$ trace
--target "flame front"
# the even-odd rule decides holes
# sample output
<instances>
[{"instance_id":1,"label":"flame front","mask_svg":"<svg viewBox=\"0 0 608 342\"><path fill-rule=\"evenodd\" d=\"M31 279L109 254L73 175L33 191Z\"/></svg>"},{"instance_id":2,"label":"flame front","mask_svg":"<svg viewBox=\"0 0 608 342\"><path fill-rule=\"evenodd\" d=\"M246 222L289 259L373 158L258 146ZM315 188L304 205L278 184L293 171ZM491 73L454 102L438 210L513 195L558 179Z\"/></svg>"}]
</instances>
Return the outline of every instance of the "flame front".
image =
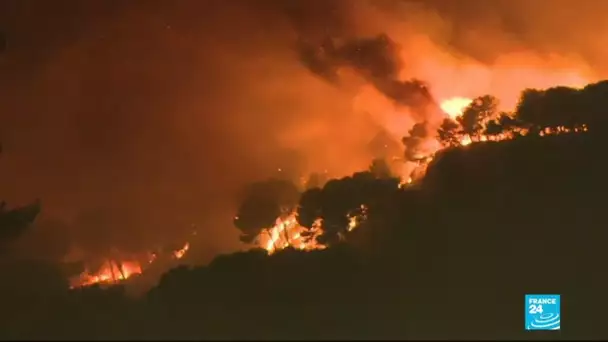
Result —
<instances>
[{"instance_id":1,"label":"flame front","mask_svg":"<svg viewBox=\"0 0 608 342\"><path fill-rule=\"evenodd\" d=\"M271 254L278 250L280 250L290 246L297 249L306 250L322 249L326 247L315 240L322 232L320 225L320 220L316 221L311 230L308 230L304 227L298 224L296 211L292 212L277 219L274 226L264 230L257 238L259 246L265 249Z\"/></svg>"},{"instance_id":2,"label":"flame front","mask_svg":"<svg viewBox=\"0 0 608 342\"><path fill-rule=\"evenodd\" d=\"M126 261L110 260L105 261L98 271L92 272L88 269L70 280L70 288L74 288L90 286L96 284L112 285L126 280L135 275L143 273L153 263L158 260L159 256L157 253L147 253L146 258L147 262L140 263L139 261L131 260ZM183 247L172 252L171 256L175 259L181 259L186 255L190 248L190 243L186 242Z\"/></svg>"},{"instance_id":3,"label":"flame front","mask_svg":"<svg viewBox=\"0 0 608 342\"><path fill-rule=\"evenodd\" d=\"M257 245L261 247L271 254L278 250L291 247L301 250L316 250L328 247L316 240L323 232L321 227L322 219L318 218L313 224L312 228L308 229L298 224L296 210L277 219L275 225L259 234L257 238ZM347 231L349 232L353 230L366 220L367 216L367 207L361 205L359 213L352 213L347 215L348 221Z\"/></svg>"},{"instance_id":4,"label":"flame front","mask_svg":"<svg viewBox=\"0 0 608 342\"><path fill-rule=\"evenodd\" d=\"M87 270L71 281L71 288L88 286L100 283L105 284L113 284L125 280L134 275L142 273L142 268L139 262L135 261L118 262L111 260L107 260L97 272L91 273Z\"/></svg>"},{"instance_id":5,"label":"flame front","mask_svg":"<svg viewBox=\"0 0 608 342\"><path fill-rule=\"evenodd\" d=\"M296 211L292 211L290 214L280 216L273 227L263 230L256 239L258 246L263 248L271 254L278 250L291 246L297 249L306 250L322 249L327 247L316 241L318 236L322 234L321 219L317 220L310 231L312 235L305 239L301 236L307 229L298 224ZM460 134L456 146L467 146L474 142L499 141L509 140L519 136L524 136L530 133L528 129L518 127L514 127L495 135L486 135L470 136L466 134ZM435 140L437 148L419 159L414 168L408 168L408 172L401 175L400 188L408 187L423 177L429 164L433 159L436 153L448 147L442 145ZM450 118L455 120L462 116L465 110L474 100L463 97L454 97L440 102L440 109ZM583 132L588 130L586 125L570 129L562 126L554 128L546 128L537 133L541 136ZM350 220L346 228L349 233L367 219L367 210L366 206L362 206L357 214L350 214L346 217Z\"/></svg>"},{"instance_id":6,"label":"flame front","mask_svg":"<svg viewBox=\"0 0 608 342\"><path fill-rule=\"evenodd\" d=\"M459 137L459 146L466 146L475 141L483 142L486 141L502 141L512 139L518 135L524 136L530 133L528 129L518 127L514 127L509 130L496 135L484 135L484 134L474 137L464 134ZM441 102L440 107L451 119L455 120L462 116L465 109L474 101L471 99L460 97L454 97ZM586 125L582 125L571 129L563 126L559 126L554 128L546 128L538 132L540 136L564 134L567 133L571 133L586 132L588 129ZM435 153L446 147L444 146L435 151Z\"/></svg>"},{"instance_id":7,"label":"flame front","mask_svg":"<svg viewBox=\"0 0 608 342\"><path fill-rule=\"evenodd\" d=\"M317 238L323 233L322 224L322 219L318 218L310 229L299 225L297 218L297 211L294 209L278 217L275 222L274 226L262 230L255 240L256 245L264 249L270 254L290 246L300 250L314 250L328 248L323 244L318 242ZM107 261L98 272L92 273L87 270L70 282L72 288L92 285L97 283L112 284L123 281L136 274L140 274L145 270L138 261ZM443 145L436 140L431 146L435 146L421 154L417 162L411 162L414 167L407 167L407 172L402 173L399 188L409 187L424 177L426 170L436 153L448 147ZM509 140L529 133L528 129L515 127L495 135L484 135L470 136L466 134L459 134L456 144L458 146L466 146L476 142ZM446 116L454 120L462 116L466 108L474 101L464 97L454 97L440 102L439 106ZM350 232L361 225L367 218L367 208L363 205L355 212L347 214L348 222L345 232ZM587 131L587 127L583 125L570 129L562 126L554 128L546 128L537 133L541 136L553 135ZM172 252L172 259L182 259L191 247L187 241L183 247ZM160 255L151 252L147 257L148 265L154 263Z\"/></svg>"}]
</instances>

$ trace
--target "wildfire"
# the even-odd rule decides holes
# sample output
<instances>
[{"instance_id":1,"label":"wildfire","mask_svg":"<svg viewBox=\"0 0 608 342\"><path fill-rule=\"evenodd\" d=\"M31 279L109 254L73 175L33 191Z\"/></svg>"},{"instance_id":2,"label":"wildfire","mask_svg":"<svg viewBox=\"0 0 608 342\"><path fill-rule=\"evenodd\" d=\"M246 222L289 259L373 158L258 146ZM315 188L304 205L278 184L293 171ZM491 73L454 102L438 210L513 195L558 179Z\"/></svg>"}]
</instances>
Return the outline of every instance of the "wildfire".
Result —
<instances>
[{"instance_id":1,"label":"wildfire","mask_svg":"<svg viewBox=\"0 0 608 342\"><path fill-rule=\"evenodd\" d=\"M466 146L472 143L472 140L470 136L468 135L464 135L460 141L460 143L462 146Z\"/></svg>"},{"instance_id":2,"label":"wildfire","mask_svg":"<svg viewBox=\"0 0 608 342\"><path fill-rule=\"evenodd\" d=\"M460 97L455 97L444 101L440 102L440 107L444 113L453 119L461 115L466 107L471 104L473 100L468 98Z\"/></svg>"},{"instance_id":3,"label":"wildfire","mask_svg":"<svg viewBox=\"0 0 608 342\"><path fill-rule=\"evenodd\" d=\"M467 146L474 142L495 141L502 141L512 139L518 135L524 136L528 134L529 130L524 128L514 127L509 130L495 135L488 135L470 136L466 134L462 134L459 138L458 146ZM440 107L450 118L455 120L461 116L468 105L472 103L474 100L460 97L455 97L441 102ZM588 130L585 124L579 127L575 127L572 129L561 126L553 128L546 128L538 133L540 136L553 135L577 132L584 132Z\"/></svg>"},{"instance_id":4,"label":"wildfire","mask_svg":"<svg viewBox=\"0 0 608 342\"><path fill-rule=\"evenodd\" d=\"M403 188L411 184L413 181L412 177L408 175L401 177L401 180L398 187Z\"/></svg>"},{"instance_id":5,"label":"wildfire","mask_svg":"<svg viewBox=\"0 0 608 342\"><path fill-rule=\"evenodd\" d=\"M322 219L317 219L313 224L312 228L308 229L298 224L296 211L293 211L287 215L277 218L275 225L269 229L265 229L257 238L257 244L271 254L278 250L286 248L290 246L297 249L304 250L310 250L323 249L327 247L317 241L317 237L323 233L321 226ZM352 231L367 219L367 207L362 205L356 213L351 213L347 215L348 221L347 231Z\"/></svg>"},{"instance_id":6,"label":"wildfire","mask_svg":"<svg viewBox=\"0 0 608 342\"><path fill-rule=\"evenodd\" d=\"M312 235L305 239L301 236L307 229L297 223L297 214L295 211L277 218L275 225L263 231L257 238L258 245L267 250L269 254L289 246L303 250L325 249L326 246L317 242L316 237L322 234L321 219L317 220L312 228ZM529 134L529 129L515 127L495 135L486 135L470 136L462 133L458 138L457 145L466 146L474 142L497 141L502 141ZM401 176L400 188L408 187L424 176L426 169L436 153L447 147L437 143L437 149L426 156L422 156L413 169ZM462 116L464 111L474 100L462 97L453 97L441 102L440 107L447 116L454 120ZM357 212L347 215L349 222L346 228L350 232L367 219L367 208L363 205ZM554 135L575 132L584 132L589 129L583 125L572 129L564 127L546 128L538 133L541 136Z\"/></svg>"},{"instance_id":7,"label":"wildfire","mask_svg":"<svg viewBox=\"0 0 608 342\"><path fill-rule=\"evenodd\" d=\"M349 232L353 230L358 227L361 223L367 219L367 208L365 205L361 205L358 212L356 213L351 213L347 215L349 221L347 229Z\"/></svg>"},{"instance_id":8,"label":"wildfire","mask_svg":"<svg viewBox=\"0 0 608 342\"><path fill-rule=\"evenodd\" d=\"M75 278L71 280L71 288L88 286L99 283L108 284L114 284L126 279L136 274L142 274L142 268L140 263L136 261L120 262L112 260L107 260L97 272L91 273L87 270Z\"/></svg>"},{"instance_id":9,"label":"wildfire","mask_svg":"<svg viewBox=\"0 0 608 342\"><path fill-rule=\"evenodd\" d=\"M87 269L79 275L70 280L70 288L74 288L90 286L96 284L112 285L124 281L137 274L141 274L152 264L159 259L158 253L148 253L146 258L147 262L140 263L139 261L133 260L124 261L112 260L106 260L97 271L93 272L89 269ZM172 252L171 256L175 259L181 259L186 255L190 248L189 242L186 242L183 247Z\"/></svg>"},{"instance_id":10,"label":"wildfire","mask_svg":"<svg viewBox=\"0 0 608 342\"><path fill-rule=\"evenodd\" d=\"M296 211L292 212L282 217L277 218L275 225L272 227L263 231L257 238L259 245L271 254L278 250L291 246L297 249L304 250L322 249L326 247L315 240L322 232L320 225L320 220L317 220L310 231L298 224Z\"/></svg>"}]
</instances>

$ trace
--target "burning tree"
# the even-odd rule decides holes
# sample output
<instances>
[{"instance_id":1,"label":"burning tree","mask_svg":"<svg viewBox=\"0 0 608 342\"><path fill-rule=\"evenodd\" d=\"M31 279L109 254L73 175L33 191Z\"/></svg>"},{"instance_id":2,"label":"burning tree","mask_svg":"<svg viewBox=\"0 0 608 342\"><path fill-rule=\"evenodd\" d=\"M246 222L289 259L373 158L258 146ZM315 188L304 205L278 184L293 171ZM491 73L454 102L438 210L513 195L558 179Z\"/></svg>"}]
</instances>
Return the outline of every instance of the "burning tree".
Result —
<instances>
[{"instance_id":1,"label":"burning tree","mask_svg":"<svg viewBox=\"0 0 608 342\"><path fill-rule=\"evenodd\" d=\"M560 100L576 101L579 105L608 92L608 82L587 86L584 90L572 93L568 88L543 91L528 90L522 94L522 100L514 113L498 112L498 100L492 95L483 95L472 100L457 97L455 101L442 101L438 107L448 116L438 128L423 120L415 124L402 140L405 150L405 162L414 162L413 169L408 167L401 180L392 176L390 167L381 159L374 160L369 170L339 179L332 179L323 185L319 175L312 175L306 184L304 193L299 196L296 186L288 182L275 180L253 184L249 189L235 219L235 225L242 231L241 240L248 243L255 242L269 252L289 246L309 250L332 245L365 220L369 212L373 212L375 204L400 187L405 187L423 176L429 163L441 149L432 138L436 138L443 147L467 145L475 141L501 141L529 134L532 126L540 127L536 133L540 135L587 131L586 122L592 122L591 117L601 112L595 104L596 111L574 120L569 114L549 120L544 114L531 113L546 107L558 111ZM563 127L564 122L569 122L572 128ZM576 107L570 105L564 107L571 111ZM545 101L554 102L550 105Z\"/></svg>"},{"instance_id":2,"label":"burning tree","mask_svg":"<svg viewBox=\"0 0 608 342\"><path fill-rule=\"evenodd\" d=\"M271 179L266 181L256 182L250 185L245 191L245 196L238 209L236 217L234 219L234 224L242 233L240 239L246 243L252 243L265 229L270 236L270 229L275 225L277 218L288 216L299 201L300 194L297 187L292 182L276 179ZM289 234L285 229L285 234Z\"/></svg>"},{"instance_id":3,"label":"burning tree","mask_svg":"<svg viewBox=\"0 0 608 342\"><path fill-rule=\"evenodd\" d=\"M370 167L370 171L356 173L349 177L331 180L322 188L316 188L308 190L302 195L298 208L298 221L302 226L312 228L317 222L322 229L322 233L317 238L321 244L330 245L338 241L360 224L366 218L369 208L374 206L379 199L384 197L388 194L397 190L400 180L389 173L386 165L382 167L382 162L376 160Z\"/></svg>"},{"instance_id":4,"label":"burning tree","mask_svg":"<svg viewBox=\"0 0 608 342\"><path fill-rule=\"evenodd\" d=\"M461 114L444 119L437 131L437 140L444 146L457 146L466 145L472 141L501 140L512 136L520 131L524 126L521 121L516 118L514 113L502 112L498 112L498 100L494 97L490 95L484 95L472 100L470 104L463 109Z\"/></svg>"},{"instance_id":5,"label":"burning tree","mask_svg":"<svg viewBox=\"0 0 608 342\"><path fill-rule=\"evenodd\" d=\"M460 124L456 121L451 118L445 118L438 130L438 139L442 145L447 146L456 146L460 145L461 137Z\"/></svg>"},{"instance_id":6,"label":"burning tree","mask_svg":"<svg viewBox=\"0 0 608 342\"><path fill-rule=\"evenodd\" d=\"M424 159L435 151L424 144L431 138L435 132L426 120L415 124L413 126L409 131L407 136L402 138L402 142L405 148L405 153L404 157L406 161L418 162Z\"/></svg>"},{"instance_id":7,"label":"burning tree","mask_svg":"<svg viewBox=\"0 0 608 342\"><path fill-rule=\"evenodd\" d=\"M462 133L468 135L473 140L479 140L488 122L495 119L497 115L498 100L494 96L488 95L484 95L473 100L469 106L465 108L462 115L457 117L456 120L461 124Z\"/></svg>"}]
</instances>

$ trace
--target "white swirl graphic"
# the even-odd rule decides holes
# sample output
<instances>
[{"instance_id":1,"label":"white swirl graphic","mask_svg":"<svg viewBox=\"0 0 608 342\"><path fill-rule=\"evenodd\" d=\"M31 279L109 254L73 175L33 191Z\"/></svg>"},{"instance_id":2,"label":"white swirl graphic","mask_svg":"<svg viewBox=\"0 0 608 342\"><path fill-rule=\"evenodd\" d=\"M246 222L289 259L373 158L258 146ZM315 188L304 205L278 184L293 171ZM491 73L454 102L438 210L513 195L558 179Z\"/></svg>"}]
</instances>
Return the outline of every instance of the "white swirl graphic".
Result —
<instances>
[{"instance_id":1,"label":"white swirl graphic","mask_svg":"<svg viewBox=\"0 0 608 342\"><path fill-rule=\"evenodd\" d=\"M528 328L531 328L547 330L560 330L560 315L555 313L547 313L543 314L536 318L534 318L534 322L530 323Z\"/></svg>"}]
</instances>

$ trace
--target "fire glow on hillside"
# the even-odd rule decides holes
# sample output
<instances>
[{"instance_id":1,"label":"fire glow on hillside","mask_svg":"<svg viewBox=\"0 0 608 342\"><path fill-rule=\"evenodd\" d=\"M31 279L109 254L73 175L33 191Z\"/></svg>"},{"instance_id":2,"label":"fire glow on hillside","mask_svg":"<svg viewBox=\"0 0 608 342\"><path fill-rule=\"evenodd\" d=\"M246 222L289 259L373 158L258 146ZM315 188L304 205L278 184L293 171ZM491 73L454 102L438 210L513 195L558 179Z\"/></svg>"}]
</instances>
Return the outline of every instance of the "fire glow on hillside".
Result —
<instances>
[{"instance_id":1,"label":"fire glow on hillside","mask_svg":"<svg viewBox=\"0 0 608 342\"><path fill-rule=\"evenodd\" d=\"M315 250L327 248L327 246L317 241L317 237L323 233L321 219L317 219L310 230L298 224L297 211L293 210L278 217L274 226L264 229L254 240L256 246L264 249L270 254L282 249L289 247L301 250ZM156 253L151 253L146 264L133 260L108 260L95 272L86 271L71 280L71 287L75 288L97 284L114 284L125 280L142 273L156 261L158 256ZM529 134L528 130L520 128L513 128L495 135L483 135L471 136L463 133L456 137L456 146L466 146L474 142L501 141ZM429 163L437 152L450 146L437 143L437 149L431 151L426 155L420 156L414 169L400 176L401 180L399 187L407 187L417 182L424 174ZM464 111L474 100L462 97L454 97L440 102L440 107L445 117L456 122L462 116ZM363 205L360 212L348 216L348 226L347 231L352 231L358 227L366 220L367 208ZM587 131L587 126L582 126L571 129L565 127L547 128L537 133L541 136ZM174 259L180 259L184 257L190 248L190 243L186 242L182 248L173 251L170 256Z\"/></svg>"},{"instance_id":2,"label":"fire glow on hillside","mask_svg":"<svg viewBox=\"0 0 608 342\"><path fill-rule=\"evenodd\" d=\"M315 238L302 239L300 234L307 229L298 224L296 210L289 215L277 218L275 226L264 230L256 240L258 246L266 250L271 254L276 251L290 246L297 249L306 250L323 249L328 247L318 242ZM487 135L471 136L464 133L457 137L457 146L466 146L476 141L480 142L491 141L500 141L512 139L517 136L524 136L528 134L528 130L520 128L513 128L495 135ZM424 176L426 168L437 152L450 146L437 144L440 148L419 159L417 167L410 173L401 175L400 187L406 187L414 183ZM441 102L440 107L448 118L455 121L462 116L464 111L474 100L462 97L454 97ZM537 133L541 136L588 131L585 125L571 129L565 127L547 128ZM362 215L348 216L349 222L348 231L352 231L365 221L365 210ZM319 218L313 227L314 237L319 236L322 232Z\"/></svg>"},{"instance_id":3,"label":"fire glow on hillside","mask_svg":"<svg viewBox=\"0 0 608 342\"><path fill-rule=\"evenodd\" d=\"M124 260L108 259L96 271L86 270L77 276L70 279L70 288L84 287L97 284L104 285L110 285L118 283L137 275L141 274L158 260L158 253L149 253L146 262L132 259ZM190 244L186 242L183 247L172 252L171 256L175 261L183 258L190 248Z\"/></svg>"}]
</instances>

